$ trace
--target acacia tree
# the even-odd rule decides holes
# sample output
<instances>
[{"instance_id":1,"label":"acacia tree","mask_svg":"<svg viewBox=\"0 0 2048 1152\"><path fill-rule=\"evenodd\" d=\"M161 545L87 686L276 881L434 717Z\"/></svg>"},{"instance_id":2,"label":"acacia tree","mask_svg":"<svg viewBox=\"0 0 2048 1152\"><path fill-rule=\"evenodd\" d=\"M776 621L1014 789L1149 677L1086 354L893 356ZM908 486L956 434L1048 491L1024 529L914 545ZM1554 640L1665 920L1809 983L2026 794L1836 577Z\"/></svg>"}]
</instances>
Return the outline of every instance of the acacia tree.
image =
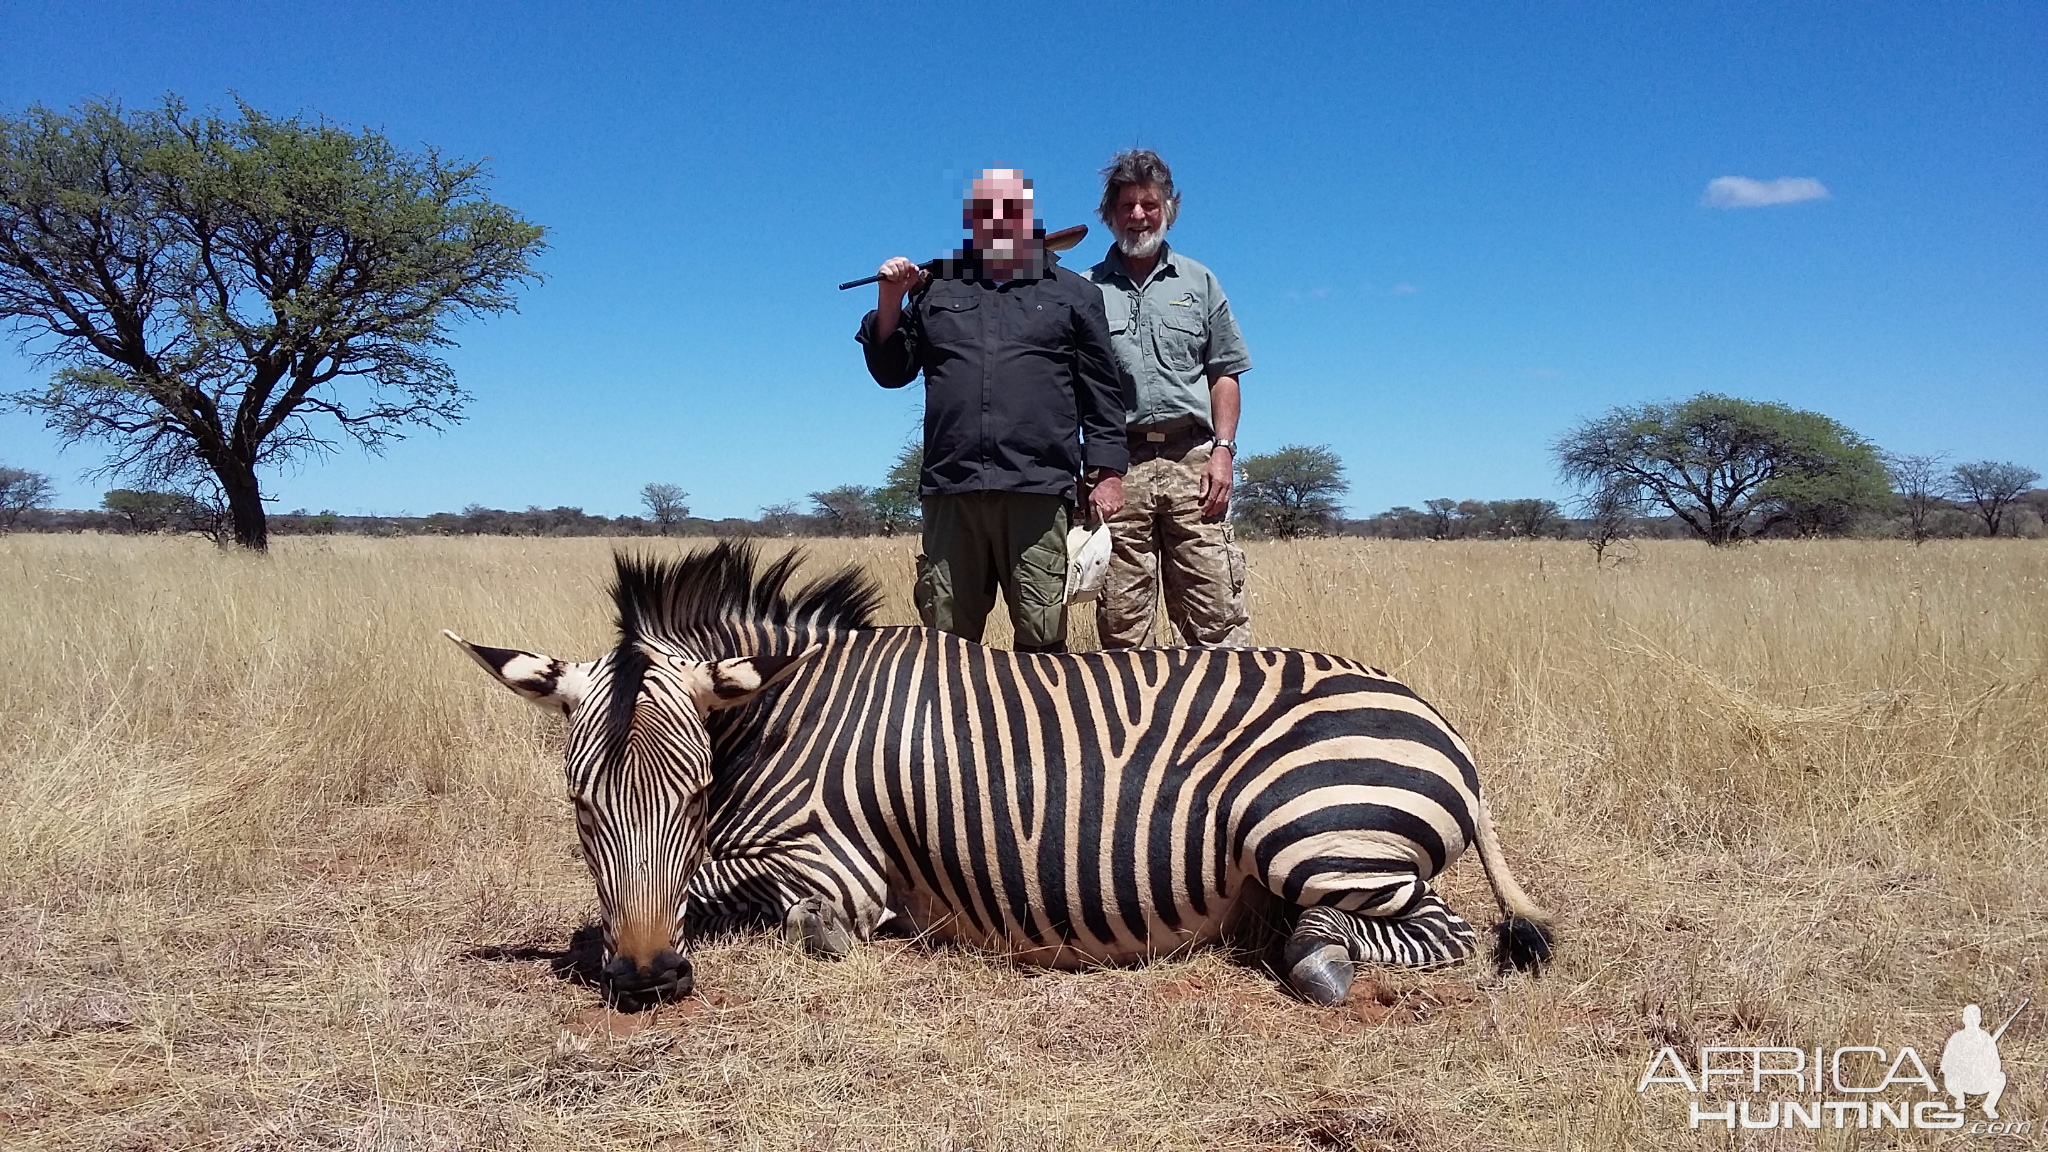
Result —
<instances>
[{"instance_id":1,"label":"acacia tree","mask_svg":"<svg viewBox=\"0 0 2048 1152\"><path fill-rule=\"evenodd\" d=\"M1560 509L1556 503L1547 499L1532 498L1491 502L1487 508L1508 536L1533 539L1543 537L1558 521Z\"/></svg>"},{"instance_id":2,"label":"acacia tree","mask_svg":"<svg viewBox=\"0 0 2048 1152\"><path fill-rule=\"evenodd\" d=\"M863 485L849 484L810 494L816 518L828 534L838 536L866 536L874 534L879 527L872 505L872 490Z\"/></svg>"},{"instance_id":3,"label":"acacia tree","mask_svg":"<svg viewBox=\"0 0 2048 1152\"><path fill-rule=\"evenodd\" d=\"M1688 400L1616 408L1573 429L1553 445L1563 477L1597 491L1625 489L1667 509L1710 545L1727 545L1786 522L1805 534L1837 529L1854 513L1877 505L1889 492L1875 447L1835 421L1815 412L1703 393Z\"/></svg>"},{"instance_id":4,"label":"acacia tree","mask_svg":"<svg viewBox=\"0 0 2048 1152\"><path fill-rule=\"evenodd\" d=\"M1885 467L1902 502L1907 519L1908 536L1917 544L1923 544L1929 537L1929 520L1944 484L1940 468L1945 459L1945 454L1890 454L1884 458Z\"/></svg>"},{"instance_id":5,"label":"acacia tree","mask_svg":"<svg viewBox=\"0 0 2048 1152\"><path fill-rule=\"evenodd\" d=\"M1604 561L1605 552L1617 543L1632 536L1641 504L1641 494L1634 488L1624 483L1600 486L1579 498L1578 506L1586 521L1586 539L1595 552L1596 568Z\"/></svg>"},{"instance_id":6,"label":"acacia tree","mask_svg":"<svg viewBox=\"0 0 2048 1152\"><path fill-rule=\"evenodd\" d=\"M883 534L890 535L916 527L921 521L921 480L923 453L921 436L906 441L880 487L870 490L868 497L869 509Z\"/></svg>"},{"instance_id":7,"label":"acacia tree","mask_svg":"<svg viewBox=\"0 0 2048 1152\"><path fill-rule=\"evenodd\" d=\"M187 492L149 490L115 489L104 494L102 508L115 516L132 532L153 533L169 530L203 533L218 542L225 530L225 509Z\"/></svg>"},{"instance_id":8,"label":"acacia tree","mask_svg":"<svg viewBox=\"0 0 2048 1152\"><path fill-rule=\"evenodd\" d=\"M35 106L22 116L0 116L0 316L12 321L28 352L58 368L48 388L6 398L43 416L65 441L101 440L110 453L102 474L128 476L148 486L189 486L197 473L210 474L226 501L236 543L260 550L268 543L258 469L333 450L339 433L374 451L411 429L457 422L468 397L439 356L452 321L513 309L513 288L537 277L529 262L544 246L541 229L486 197L481 165L401 150L374 129L354 132L317 120L271 117L241 103L238 117L191 113L172 97L155 109L131 113L116 104L89 101L70 113Z\"/></svg>"},{"instance_id":9,"label":"acacia tree","mask_svg":"<svg viewBox=\"0 0 2048 1152\"><path fill-rule=\"evenodd\" d=\"M29 470L0 466L0 532L10 531L22 514L46 506L55 495L55 485L48 475Z\"/></svg>"},{"instance_id":10,"label":"acacia tree","mask_svg":"<svg viewBox=\"0 0 2048 1152\"><path fill-rule=\"evenodd\" d=\"M665 483L649 483L642 489L641 498L663 535L667 535L674 526L690 515L687 503L688 493L676 485Z\"/></svg>"},{"instance_id":11,"label":"acacia tree","mask_svg":"<svg viewBox=\"0 0 2048 1152\"><path fill-rule=\"evenodd\" d=\"M1286 539L1325 534L1341 511L1337 498L1349 490L1341 460L1328 446L1287 445L1272 453L1247 457L1238 465L1239 491L1235 501L1236 515L1266 536Z\"/></svg>"},{"instance_id":12,"label":"acacia tree","mask_svg":"<svg viewBox=\"0 0 2048 1152\"><path fill-rule=\"evenodd\" d=\"M1957 498L1971 504L1985 524L1988 536L1997 536L2003 523L2006 509L2042 477L2039 472L2016 463L1987 461L1957 465L1950 474L1950 489Z\"/></svg>"},{"instance_id":13,"label":"acacia tree","mask_svg":"<svg viewBox=\"0 0 2048 1152\"><path fill-rule=\"evenodd\" d=\"M1428 538L1435 540L1449 539L1452 535L1452 524L1457 502L1448 498L1437 498L1424 501L1429 524Z\"/></svg>"}]
</instances>

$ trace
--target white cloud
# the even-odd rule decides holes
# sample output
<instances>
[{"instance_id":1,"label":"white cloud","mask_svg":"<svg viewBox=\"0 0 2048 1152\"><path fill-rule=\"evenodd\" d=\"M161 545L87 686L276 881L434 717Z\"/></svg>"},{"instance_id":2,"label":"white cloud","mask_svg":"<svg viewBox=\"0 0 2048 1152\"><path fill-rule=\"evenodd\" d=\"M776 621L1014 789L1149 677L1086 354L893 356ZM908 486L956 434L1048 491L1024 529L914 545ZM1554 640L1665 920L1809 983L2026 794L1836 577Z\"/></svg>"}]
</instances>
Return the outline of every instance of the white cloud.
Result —
<instances>
[{"instance_id":1,"label":"white cloud","mask_svg":"<svg viewBox=\"0 0 2048 1152\"><path fill-rule=\"evenodd\" d=\"M1788 177L1766 181L1740 176L1722 176L1710 181L1701 202L1701 206L1717 208L1753 208L1829 198L1830 193L1820 180L1809 177Z\"/></svg>"},{"instance_id":2,"label":"white cloud","mask_svg":"<svg viewBox=\"0 0 2048 1152\"><path fill-rule=\"evenodd\" d=\"M1389 295L1402 296L1415 294L1419 289L1411 283L1403 282L1395 285L1389 290Z\"/></svg>"}]
</instances>

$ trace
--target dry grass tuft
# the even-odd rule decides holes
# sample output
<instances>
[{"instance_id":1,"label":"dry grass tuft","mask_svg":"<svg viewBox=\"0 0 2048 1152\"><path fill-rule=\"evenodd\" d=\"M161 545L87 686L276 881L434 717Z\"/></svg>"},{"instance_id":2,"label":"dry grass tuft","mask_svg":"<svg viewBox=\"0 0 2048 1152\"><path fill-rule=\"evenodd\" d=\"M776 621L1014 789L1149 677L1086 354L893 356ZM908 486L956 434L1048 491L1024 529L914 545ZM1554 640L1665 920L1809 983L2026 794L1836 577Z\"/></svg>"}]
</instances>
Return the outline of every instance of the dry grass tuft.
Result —
<instances>
[{"instance_id":1,"label":"dry grass tuft","mask_svg":"<svg viewBox=\"0 0 2048 1152\"><path fill-rule=\"evenodd\" d=\"M1425 692L1476 744L1509 856L1530 891L1562 916L1558 964L1544 980L1500 979L1481 967L1372 974L1342 1009L1317 1012L1214 954L1129 972L1035 973L898 940L819 964L768 938L731 938L697 952L700 996L645 1016L617 1017L547 962L595 912L560 789L556 731L479 676L437 629L582 658L607 641L605 541L288 539L265 561L182 541L25 536L0 539L7 718L0 736L0 1060L0 1144L9 1148L474 1149L1654 1148L1729 1143L1685 1129L1683 1097L1634 1092L1648 1054L1666 1043L1915 1044L1931 1061L1967 1001L1997 1018L2047 985L2048 553L2030 542L1773 544L1728 551L1648 543L1626 567L1596 570L1580 546L1334 542L1254 547L1254 625L1260 641L1324 648L1388 666ZM2004 1037L2008 1114L2048 1120L2048 1012L2036 1007ZM882 577L893 619L908 620L911 544L822 544L817 566L852 559ZM1494 915L1475 862L1450 874L1447 896L1481 922ZM1888 1146L1872 1134L1822 1132L1822 1147ZM1783 1132L1742 1134L1760 1148L1812 1145Z\"/></svg>"}]
</instances>

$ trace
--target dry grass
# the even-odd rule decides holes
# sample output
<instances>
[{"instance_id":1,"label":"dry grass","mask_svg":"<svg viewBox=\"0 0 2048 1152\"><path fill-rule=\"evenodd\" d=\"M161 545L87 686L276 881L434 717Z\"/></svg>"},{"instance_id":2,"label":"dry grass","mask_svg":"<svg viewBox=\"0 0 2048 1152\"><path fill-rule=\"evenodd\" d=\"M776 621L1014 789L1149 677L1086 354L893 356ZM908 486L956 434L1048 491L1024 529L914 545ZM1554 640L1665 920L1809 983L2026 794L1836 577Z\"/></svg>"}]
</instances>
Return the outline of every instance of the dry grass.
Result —
<instances>
[{"instance_id":1,"label":"dry grass","mask_svg":"<svg viewBox=\"0 0 2048 1152\"><path fill-rule=\"evenodd\" d=\"M2048 875L2041 866L2048 827L2048 550L2030 542L1776 544L1719 553L1684 544L1648 545L1626 566L1595 571L1583 546L1324 542L1254 548L1254 625L1262 642L1321 647L1397 669L1459 724L1479 750L1509 855L1532 893L1563 915L1560 962L1543 980L1499 979L1479 967L1365 980L1349 1005L1324 1013L1287 1001L1263 975L1205 956L1137 971L1029 975L972 955L888 942L838 964L810 962L772 939L736 939L698 952L700 996L647 1017L612 1017L543 962L468 959L472 946L562 946L595 909L559 784L554 730L478 674L436 631L586 657L607 639L603 541L289 539L265 562L182 541L19 536L0 540L0 695L0 1108L0 1146L12 1148L1650 1148L1731 1141L1686 1131L1682 1096L1634 1093L1646 1057L1665 1043L1914 1044L1931 1063L1965 1001L1998 1019L2027 994L2038 1000L2005 1037L2008 1115L2048 1119ZM908 619L909 544L823 544L816 559L870 564ZM1483 881L1468 860L1446 885L1454 905L1490 922ZM1821 1147L1893 1147L1893 1134L1823 1131ZM1813 1134L1742 1133L1758 1147L1812 1147Z\"/></svg>"}]
</instances>

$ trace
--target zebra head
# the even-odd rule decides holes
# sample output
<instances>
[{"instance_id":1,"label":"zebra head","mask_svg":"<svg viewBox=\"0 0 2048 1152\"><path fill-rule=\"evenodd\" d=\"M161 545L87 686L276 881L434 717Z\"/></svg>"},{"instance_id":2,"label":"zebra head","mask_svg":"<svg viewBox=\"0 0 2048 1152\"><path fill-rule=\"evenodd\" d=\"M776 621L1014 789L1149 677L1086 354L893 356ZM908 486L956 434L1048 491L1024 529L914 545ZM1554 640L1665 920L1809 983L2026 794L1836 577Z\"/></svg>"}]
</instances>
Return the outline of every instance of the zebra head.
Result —
<instances>
[{"instance_id":1,"label":"zebra head","mask_svg":"<svg viewBox=\"0 0 2048 1152\"><path fill-rule=\"evenodd\" d=\"M758 655L708 660L656 638L628 634L615 649L590 662L567 662L536 653L476 645L445 632L501 684L537 705L567 717L566 775L585 860L592 873L604 919L606 991L615 1004L629 1011L690 993L694 980L684 941L687 890L705 856L714 756L706 722L712 711L741 707L789 675L804 660L821 650L817 644L795 655Z\"/></svg>"}]
</instances>

